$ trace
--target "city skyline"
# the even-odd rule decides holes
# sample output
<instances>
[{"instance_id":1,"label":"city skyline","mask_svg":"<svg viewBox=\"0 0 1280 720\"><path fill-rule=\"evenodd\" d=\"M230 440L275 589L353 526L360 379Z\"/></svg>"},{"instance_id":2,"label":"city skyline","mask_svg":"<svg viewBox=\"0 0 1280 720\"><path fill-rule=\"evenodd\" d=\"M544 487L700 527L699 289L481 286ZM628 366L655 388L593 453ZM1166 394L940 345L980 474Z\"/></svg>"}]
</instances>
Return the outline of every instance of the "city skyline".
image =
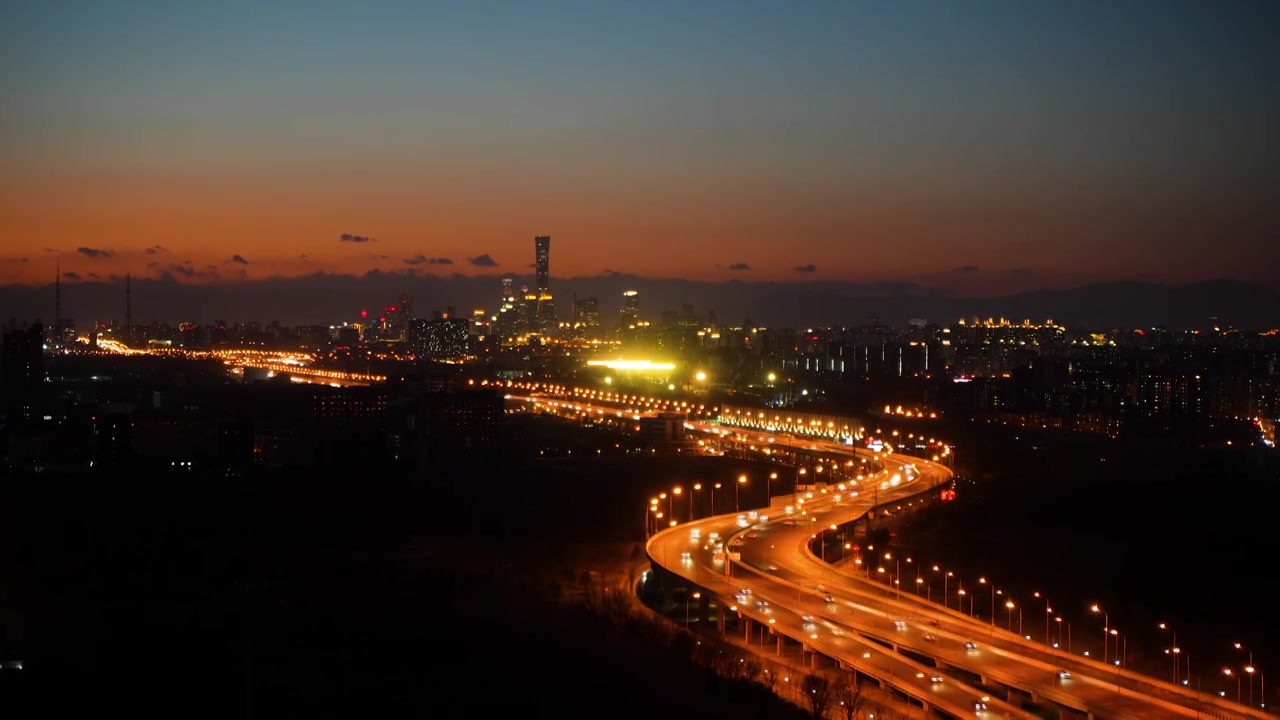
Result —
<instances>
[{"instance_id":1,"label":"city skyline","mask_svg":"<svg viewBox=\"0 0 1280 720\"><path fill-rule=\"evenodd\" d=\"M0 227L8 239L0 257L0 285L47 284L57 255L68 283L126 274L194 284L231 284L324 274L525 274L531 232L552 232L558 241L557 271L566 277L623 274L704 282L909 282L962 295L991 296L1104 281L1192 282L1221 278L1274 284L1270 269L1280 262L1275 117L1280 98L1266 71L1280 62L1270 36L1279 12L1270 4L1080 3L1049 8L997 3L982 10L900 2L783 13L764 4L498 4L485 8L392 8L390 4L222 6L217 12L145 2L128 5L29 6L14 11L3 32L7 59L0 76L22 99L0 125Z\"/></svg>"}]
</instances>

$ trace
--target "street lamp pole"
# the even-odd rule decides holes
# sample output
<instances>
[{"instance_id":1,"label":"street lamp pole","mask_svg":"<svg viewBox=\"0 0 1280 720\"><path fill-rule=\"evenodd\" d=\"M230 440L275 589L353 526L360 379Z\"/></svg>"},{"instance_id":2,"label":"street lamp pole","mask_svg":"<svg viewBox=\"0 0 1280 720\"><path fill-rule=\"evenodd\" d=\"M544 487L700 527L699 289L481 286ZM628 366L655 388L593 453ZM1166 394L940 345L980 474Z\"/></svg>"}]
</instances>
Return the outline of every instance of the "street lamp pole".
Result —
<instances>
[{"instance_id":1,"label":"street lamp pole","mask_svg":"<svg viewBox=\"0 0 1280 720\"><path fill-rule=\"evenodd\" d=\"M1233 644L1234 648L1247 653L1249 658L1248 665L1243 669L1249 674L1250 684L1250 707L1253 703L1252 682L1252 677L1255 670L1253 662L1252 652L1250 648L1244 646L1239 642Z\"/></svg>"},{"instance_id":2,"label":"street lamp pole","mask_svg":"<svg viewBox=\"0 0 1280 720\"><path fill-rule=\"evenodd\" d=\"M1235 676L1237 683L1237 704L1241 703L1241 683L1239 674L1235 673L1229 668L1224 668L1224 674L1229 677Z\"/></svg>"},{"instance_id":3,"label":"street lamp pole","mask_svg":"<svg viewBox=\"0 0 1280 720\"><path fill-rule=\"evenodd\" d=\"M990 618L991 622L991 627L994 628L995 600L996 589L993 582L988 585L985 577L979 577L979 583L989 586L991 605L991 614Z\"/></svg>"},{"instance_id":4,"label":"street lamp pole","mask_svg":"<svg viewBox=\"0 0 1280 720\"><path fill-rule=\"evenodd\" d=\"M1172 635L1172 646L1166 652L1172 656L1173 664L1172 682L1176 685L1178 681L1179 655L1181 652L1177 642L1176 630L1172 628L1165 623L1159 623L1157 627L1161 630L1169 630Z\"/></svg>"},{"instance_id":5,"label":"street lamp pole","mask_svg":"<svg viewBox=\"0 0 1280 720\"><path fill-rule=\"evenodd\" d=\"M737 482L735 485L735 512L740 511L739 492L738 493L739 486L746 484L748 480L746 475L739 475Z\"/></svg>"},{"instance_id":6,"label":"street lamp pole","mask_svg":"<svg viewBox=\"0 0 1280 720\"><path fill-rule=\"evenodd\" d=\"M689 518L691 522L695 519L694 506L694 494L702 489L702 485L699 483L695 483L692 487L693 492L691 492L689 496L690 506L690 513Z\"/></svg>"},{"instance_id":7,"label":"street lamp pole","mask_svg":"<svg viewBox=\"0 0 1280 720\"><path fill-rule=\"evenodd\" d=\"M1109 641L1108 634L1110 629L1109 622L1109 614L1097 604L1091 606L1091 611L1095 613L1100 613L1104 615L1104 657L1103 662L1106 663L1108 658L1107 651L1108 653Z\"/></svg>"},{"instance_id":8,"label":"street lamp pole","mask_svg":"<svg viewBox=\"0 0 1280 720\"><path fill-rule=\"evenodd\" d=\"M1050 616L1052 612L1051 606L1046 596L1042 598L1041 592L1035 591L1032 596L1038 599L1044 599L1045 603L1045 614L1046 646L1050 645L1050 634L1049 630L1050 626Z\"/></svg>"}]
</instances>

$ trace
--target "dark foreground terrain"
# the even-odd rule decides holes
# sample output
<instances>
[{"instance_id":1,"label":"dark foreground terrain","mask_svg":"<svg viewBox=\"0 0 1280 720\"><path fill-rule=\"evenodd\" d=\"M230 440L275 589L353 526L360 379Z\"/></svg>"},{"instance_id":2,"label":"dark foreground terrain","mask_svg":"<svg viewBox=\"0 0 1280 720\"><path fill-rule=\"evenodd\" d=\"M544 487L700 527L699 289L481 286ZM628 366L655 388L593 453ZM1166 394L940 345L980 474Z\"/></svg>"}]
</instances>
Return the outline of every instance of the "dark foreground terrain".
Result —
<instances>
[{"instance_id":1,"label":"dark foreground terrain","mask_svg":"<svg viewBox=\"0 0 1280 720\"><path fill-rule=\"evenodd\" d=\"M328 482L312 477L284 477L237 485L159 482L133 477L12 479L0 491L0 654L24 659L25 670L0 674L5 718L127 713L131 717L498 717L509 713L553 717L790 717L796 712L760 689L714 677L669 642L651 641L649 625L627 629L564 599L580 591L600 543L627 548L628 562L637 567L647 497L676 482L736 476L745 466L722 460L692 464L659 458L532 462L497 477L473 477L473 487L443 493L367 481Z\"/></svg>"}]
</instances>

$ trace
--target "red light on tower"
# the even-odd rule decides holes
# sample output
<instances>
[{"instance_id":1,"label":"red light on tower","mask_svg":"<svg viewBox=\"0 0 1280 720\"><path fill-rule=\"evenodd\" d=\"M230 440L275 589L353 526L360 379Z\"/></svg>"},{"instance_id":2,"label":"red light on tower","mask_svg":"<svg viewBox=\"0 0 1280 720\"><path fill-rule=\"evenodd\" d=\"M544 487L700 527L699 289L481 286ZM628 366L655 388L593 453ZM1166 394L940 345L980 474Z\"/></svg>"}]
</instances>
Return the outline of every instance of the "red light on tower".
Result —
<instances>
[{"instance_id":1,"label":"red light on tower","mask_svg":"<svg viewBox=\"0 0 1280 720\"><path fill-rule=\"evenodd\" d=\"M951 501L955 500L956 494L955 490L950 488L946 488L941 491L940 496L941 501Z\"/></svg>"},{"instance_id":2,"label":"red light on tower","mask_svg":"<svg viewBox=\"0 0 1280 720\"><path fill-rule=\"evenodd\" d=\"M386 318L384 315L383 317L379 317L379 321L380 323L384 323L386 322Z\"/></svg>"},{"instance_id":3,"label":"red light on tower","mask_svg":"<svg viewBox=\"0 0 1280 720\"><path fill-rule=\"evenodd\" d=\"M368 313L367 308L362 308L360 315L361 315L362 320L367 318L368 317Z\"/></svg>"}]
</instances>

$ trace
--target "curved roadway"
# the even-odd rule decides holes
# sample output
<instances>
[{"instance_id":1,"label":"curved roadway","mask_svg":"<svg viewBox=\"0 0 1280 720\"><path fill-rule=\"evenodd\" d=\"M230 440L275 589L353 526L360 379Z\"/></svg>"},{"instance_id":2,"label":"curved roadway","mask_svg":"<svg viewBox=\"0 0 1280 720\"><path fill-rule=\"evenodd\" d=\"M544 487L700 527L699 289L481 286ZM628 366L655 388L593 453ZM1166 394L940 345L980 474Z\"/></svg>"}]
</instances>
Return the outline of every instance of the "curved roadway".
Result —
<instances>
[{"instance_id":1,"label":"curved roadway","mask_svg":"<svg viewBox=\"0 0 1280 720\"><path fill-rule=\"evenodd\" d=\"M794 497L789 513L776 505L747 523L740 514L713 516L658 531L647 542L647 552L654 564L718 597L719 605L819 653L874 676L907 695L956 717L1036 717L992 694L994 687L1014 688L1042 703L1052 703L1101 718L1267 718L1258 711L1080 656L1063 653L905 593L900 594L847 569L833 567L813 555L807 544L818 530L860 519L874 507L926 492L950 480L952 473L945 466L910 456L874 454L883 467L879 474ZM854 449L837 443L752 431L748 434L770 445L827 454L856 455ZM571 410L619 410L574 400L526 397L519 399ZM709 423L689 422L691 430L724 435L726 430ZM919 477L894 484L887 480L895 475L905 479L907 464L919 470ZM721 535L723 550L711 542L712 532ZM726 559L724 549L741 554L737 561ZM932 658L936 666L913 658Z\"/></svg>"}]
</instances>

